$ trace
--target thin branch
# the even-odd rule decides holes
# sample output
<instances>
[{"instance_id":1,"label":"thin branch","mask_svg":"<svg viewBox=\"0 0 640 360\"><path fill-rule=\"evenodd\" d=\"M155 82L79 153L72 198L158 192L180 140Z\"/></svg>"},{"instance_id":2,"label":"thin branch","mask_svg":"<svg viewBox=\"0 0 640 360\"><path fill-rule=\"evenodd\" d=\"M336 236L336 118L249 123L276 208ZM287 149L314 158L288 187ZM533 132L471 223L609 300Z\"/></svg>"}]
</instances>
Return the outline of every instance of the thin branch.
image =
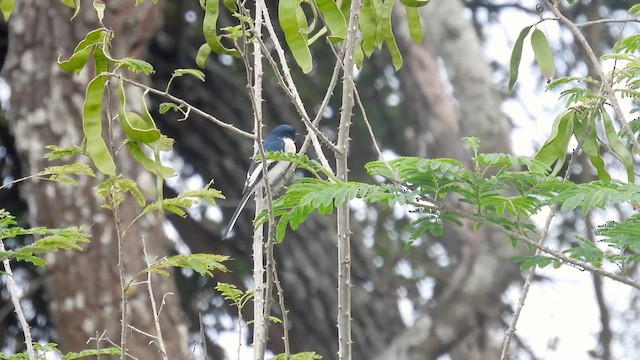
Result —
<instances>
[{"instance_id":1,"label":"thin branch","mask_svg":"<svg viewBox=\"0 0 640 360\"><path fill-rule=\"evenodd\" d=\"M337 210L338 263L338 312L337 316L338 328L338 341L339 345L338 356L340 360L352 360L351 307L351 260L350 213L349 202L344 202ZM339 179L346 182L348 178L348 148L350 140L350 128L352 121L352 112L354 104L354 75L355 59L354 54L357 43L357 33L359 13L362 5L362 0L353 0L351 4L347 35L344 47L344 54L341 110L337 141L338 152L335 153L336 161L336 174Z\"/></svg>"},{"instance_id":2,"label":"thin branch","mask_svg":"<svg viewBox=\"0 0 640 360\"><path fill-rule=\"evenodd\" d=\"M509 351L511 340L514 335L519 318L532 283L538 266L534 264L529 270L525 281L522 287L517 305L505 335L500 359L504 360L508 359ZM581 151L584 143L591 129L591 126L586 126L584 132L578 142L577 146L574 150L567 165L567 169L564 176L564 180L568 180L578 155ZM543 228L537 243L541 246L543 245L547 237L553 218L554 218L559 206L556 205L551 207L551 211L547 217ZM542 252L538 248L534 255L538 255Z\"/></svg>"},{"instance_id":3,"label":"thin branch","mask_svg":"<svg viewBox=\"0 0 640 360\"><path fill-rule=\"evenodd\" d=\"M124 247L124 242L121 230L121 227L119 215L119 206L116 201L112 192L111 191L108 197L114 219L115 232L117 236L118 258L118 262L117 266L120 284L121 299L121 332L120 336L121 360L125 360L127 353L126 349L127 319L127 308L128 304L125 278L126 274L125 267L126 265Z\"/></svg>"},{"instance_id":4,"label":"thin branch","mask_svg":"<svg viewBox=\"0 0 640 360\"><path fill-rule=\"evenodd\" d=\"M545 0L545 2L551 11L558 17L560 22L567 26L586 53L598 75L616 115L621 125L628 134L633 134L633 132L625 118L611 83L600 65L599 60L587 40L581 32L578 26L562 14L560 10L556 6L552 4L550 0ZM633 144L635 153L640 153L640 145L637 138L634 136L629 136Z\"/></svg>"},{"instance_id":5,"label":"thin branch","mask_svg":"<svg viewBox=\"0 0 640 360\"><path fill-rule=\"evenodd\" d=\"M212 116L183 100L165 92L151 87L131 79L125 77L118 73L105 72L100 75L104 75L121 79L125 82L149 92L167 99L187 108L187 113L192 111L197 114L221 127L253 140L255 140L255 136L252 134L239 129L232 125L224 122Z\"/></svg>"},{"instance_id":6,"label":"thin branch","mask_svg":"<svg viewBox=\"0 0 640 360\"><path fill-rule=\"evenodd\" d=\"M30 360L34 360L36 359L30 328L20 304L20 299L14 279L14 276L11 268L9 259L7 258L3 260L4 271L5 271L7 282L7 287L9 291L12 303L13 303L15 312L23 332L25 345L27 349L27 353ZM3 241L0 241L0 251L6 251Z\"/></svg>"},{"instance_id":7,"label":"thin branch","mask_svg":"<svg viewBox=\"0 0 640 360\"><path fill-rule=\"evenodd\" d=\"M288 310L286 310L283 288L282 287L278 276L275 259L272 263L273 269L274 281L277 291L279 303L282 315L283 337L285 359L289 359L290 355L290 345L288 327Z\"/></svg>"},{"instance_id":8,"label":"thin branch","mask_svg":"<svg viewBox=\"0 0 640 360\"><path fill-rule=\"evenodd\" d=\"M147 271L147 286L153 313L154 323L156 328L158 344L163 359L168 360L167 353L162 334L159 318L160 312L157 308L153 290L151 280L151 271ZM146 243L144 237L142 239L144 257L148 268L151 266L148 255L147 250ZM162 303L164 303L164 295L162 299Z\"/></svg>"},{"instance_id":9,"label":"thin branch","mask_svg":"<svg viewBox=\"0 0 640 360\"><path fill-rule=\"evenodd\" d=\"M628 18L626 19L602 19L584 22L585 23L576 23L575 26L579 28L597 25L615 23L624 23L622 24L631 23L640 23L640 19Z\"/></svg>"}]
</instances>

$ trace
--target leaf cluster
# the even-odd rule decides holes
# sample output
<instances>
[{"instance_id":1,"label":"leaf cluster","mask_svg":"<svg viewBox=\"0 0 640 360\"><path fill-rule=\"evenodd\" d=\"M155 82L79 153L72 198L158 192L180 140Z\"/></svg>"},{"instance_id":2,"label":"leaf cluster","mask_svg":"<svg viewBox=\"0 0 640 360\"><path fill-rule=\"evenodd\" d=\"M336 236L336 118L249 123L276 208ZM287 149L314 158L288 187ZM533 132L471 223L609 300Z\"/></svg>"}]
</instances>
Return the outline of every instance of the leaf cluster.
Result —
<instances>
[{"instance_id":1,"label":"leaf cluster","mask_svg":"<svg viewBox=\"0 0 640 360\"><path fill-rule=\"evenodd\" d=\"M10 250L0 251L0 260L9 259L15 259L19 261L25 261L37 266L43 266L47 263L40 257L36 255L61 250L72 249L82 251L81 243L89 242L91 236L85 228L72 227L60 229L52 229L41 227L26 229L18 226L14 216L10 215L6 210L0 208L0 241L21 236L33 235L41 237L32 243L14 250Z\"/></svg>"}]
</instances>

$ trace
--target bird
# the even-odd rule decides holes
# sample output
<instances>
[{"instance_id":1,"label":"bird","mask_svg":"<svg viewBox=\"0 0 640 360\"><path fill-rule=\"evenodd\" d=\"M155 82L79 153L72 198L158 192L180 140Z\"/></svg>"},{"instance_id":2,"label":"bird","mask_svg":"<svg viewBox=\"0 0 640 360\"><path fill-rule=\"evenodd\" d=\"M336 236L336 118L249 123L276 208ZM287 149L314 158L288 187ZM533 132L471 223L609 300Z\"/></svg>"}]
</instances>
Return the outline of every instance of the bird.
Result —
<instances>
[{"instance_id":1,"label":"bird","mask_svg":"<svg viewBox=\"0 0 640 360\"><path fill-rule=\"evenodd\" d=\"M226 239L230 236L233 229L239 216L251 195L264 186L263 175L263 167L260 159L254 159L248 171L241 199L232 216L228 224L223 231L222 239ZM263 149L267 152L273 152L296 153L295 139L296 131L291 125L285 124L281 124L272 129L270 133L263 142ZM291 164L290 162L282 161L267 160L269 186L275 186L284 179L284 176Z\"/></svg>"}]
</instances>

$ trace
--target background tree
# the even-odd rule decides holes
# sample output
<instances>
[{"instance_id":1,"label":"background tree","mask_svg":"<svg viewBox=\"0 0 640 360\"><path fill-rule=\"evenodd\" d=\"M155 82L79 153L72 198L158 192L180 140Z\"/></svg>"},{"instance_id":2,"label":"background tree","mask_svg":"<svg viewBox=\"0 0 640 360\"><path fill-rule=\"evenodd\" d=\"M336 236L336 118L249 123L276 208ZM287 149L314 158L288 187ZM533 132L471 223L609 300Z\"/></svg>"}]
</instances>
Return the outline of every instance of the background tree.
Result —
<instances>
[{"instance_id":1,"label":"background tree","mask_svg":"<svg viewBox=\"0 0 640 360\"><path fill-rule=\"evenodd\" d=\"M444 353L454 358L498 358L500 340L493 335L505 328L500 319L510 313L501 298L509 284L520 279L517 266L508 259L515 254L506 238L487 229L475 232L469 224L461 228L450 227L442 238L421 238L410 251L402 250L410 235L404 227L410 217L379 206L354 207L353 266L354 358L435 358ZM468 163L471 156L459 139L464 136L479 136L483 151L510 152L509 127L505 117L496 110L501 102L481 47L485 28L506 8L515 8L535 14L535 5L493 5L485 1L435 1L423 9L425 42L417 45L410 40L401 11L396 11L396 35L406 63L396 75L385 52L379 53L359 71L358 85L370 121L383 148L395 154L455 158ZM84 85L73 76L59 72L53 63L59 52L68 53L92 25L88 11L69 24L70 11L59 4L45 6L22 0L13 20L15 28L3 73L13 88L12 117L16 146L24 175L41 169L44 144L79 144L78 109ZM275 249L290 316L293 351L312 350L332 359L337 349L335 331L335 222L329 217L312 217L296 232L288 233L286 242ZM118 36L117 51L130 57L145 51L158 72L151 78L155 87L164 88L174 68L193 68L195 52L202 41L200 10L197 2L169 1L141 10L110 0L107 21ZM52 270L43 282L58 342L70 350L77 346L64 335L86 327L65 324L70 310L78 320L100 315L87 337L96 329L117 329L117 316L88 311L117 301L117 296L105 294L105 288L117 292L114 258L107 235L82 254L73 254L73 268L62 254L52 262ZM189 178L212 179L228 198L221 211L227 217L235 205L252 151L250 143L194 116L185 122L176 122L174 117L167 115L158 117L163 132L177 139L174 160L183 164L180 181L165 193L181 190ZM186 78L173 86L176 95L245 130L251 129L252 113L241 62L226 56L214 56L207 64L207 83ZM249 250L250 216L241 218L235 240L222 242L219 237L223 224L206 208L188 218L168 217L191 252L225 253L235 258L233 271L217 279L244 287L251 263ZM53 186L26 185L22 190L35 225L91 223L96 240L106 233L100 225L109 223L105 214L101 223L93 218L98 202L92 199L92 182L86 182L81 199ZM192 334L198 332L200 313L208 329L225 330L221 318L230 311L205 279L177 271L179 289ZM302 94L305 104L319 105L334 59L327 47L314 49L316 69L310 76L294 75L305 84ZM266 73L265 114L271 125L282 122L298 124L299 118L271 75ZM376 159L363 122L357 114L350 153L353 180L365 179L363 164ZM148 238L157 256L168 253L155 219L149 219L132 238ZM629 7L621 2L600 3L584 1L571 8L576 18L599 10ZM331 135L335 130L340 99L333 99L321 128ZM83 296L87 313L77 316L80 309L61 307L70 294L81 294L88 289L94 289ZM406 329L397 305L409 302L415 322ZM270 348L280 353L280 329L273 325ZM210 355L218 357L221 350L210 337ZM182 324L177 303L171 312L176 324ZM172 284L163 281L156 294L171 291ZM123 163L133 178L140 174L134 165ZM86 275L86 282L68 282L76 274ZM177 348L187 343L182 336L174 336ZM130 244L132 253L140 260L138 244ZM157 10L162 10L160 27L155 29ZM223 25L231 24L231 18L220 18ZM477 20L484 10L489 19ZM124 21L141 15L138 21Z\"/></svg>"},{"instance_id":2,"label":"background tree","mask_svg":"<svg viewBox=\"0 0 640 360\"><path fill-rule=\"evenodd\" d=\"M18 156L24 176L35 173L47 165L43 157L46 145L54 144L68 146L82 143L81 112L87 77L66 73L57 67L56 60L60 53L69 54L86 33L99 25L92 7L86 8L71 22L73 11L59 2L19 1L11 20L8 51L2 74L12 88L11 106L8 114ZM83 225L89 226L94 240L81 252L61 252L48 255L48 271L41 273L45 299L57 341L64 352L86 349L88 338L104 337L118 343L120 334L120 284L118 276L118 253L113 215L101 207L103 203L94 190L100 179L81 178L79 190L52 182L36 181L20 185L30 214L25 220L34 225L49 227ZM157 8L150 6L136 8L131 1L110 1L109 19L115 33L127 33L131 35L116 43L112 51L117 56L134 55L141 52L153 32ZM146 217L131 227L125 244L129 277L146 267L142 250L142 238L148 243L157 257L167 254L167 241L157 218ZM167 296L162 326L173 330L171 337L167 337L167 351L173 358L187 358L188 336L178 296ZM145 293L130 296L131 325L142 331L151 332L154 328L153 317L148 314L149 300ZM133 331L127 345L131 353L140 358L154 358L158 350L149 345L149 339ZM123 157L117 160L125 174L134 178L145 175L137 163ZM139 213L134 199L128 199L121 211L121 221L126 225ZM159 300L165 293L177 293L173 279L163 278L154 283ZM143 191L153 197L154 189L152 180L150 186Z\"/></svg>"}]
</instances>

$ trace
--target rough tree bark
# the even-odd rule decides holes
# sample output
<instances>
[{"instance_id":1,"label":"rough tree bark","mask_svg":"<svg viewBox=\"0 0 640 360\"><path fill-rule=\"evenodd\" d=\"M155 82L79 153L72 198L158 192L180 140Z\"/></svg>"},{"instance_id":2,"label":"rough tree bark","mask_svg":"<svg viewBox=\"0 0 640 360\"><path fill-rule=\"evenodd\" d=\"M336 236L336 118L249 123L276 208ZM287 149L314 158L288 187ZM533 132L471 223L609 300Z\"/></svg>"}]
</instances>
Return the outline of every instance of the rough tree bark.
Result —
<instances>
[{"instance_id":1,"label":"rough tree bark","mask_svg":"<svg viewBox=\"0 0 640 360\"><path fill-rule=\"evenodd\" d=\"M82 143L81 112L89 72L85 71L78 76L62 72L55 63L59 53L69 56L78 42L90 30L98 26L93 8L85 2L80 15L74 21L69 20L74 11L57 1L22 0L17 2L10 24L10 48L2 74L11 86L13 93L9 115L24 175L34 174L49 165L42 158L48 144L67 146ZM60 227L82 225L90 227L93 238L83 252L67 251L46 255L48 265L44 273L46 292L55 330L55 340L65 352L97 347L95 343L87 344L87 340L103 333L117 344L120 333L120 289L117 267L118 261L114 221L110 211L101 208L102 202L96 195L95 187L104 177L80 179L79 188L49 182L31 181L24 184L22 195L28 204L31 226ZM132 0L117 1L109 1L105 23L117 34L112 53L116 56L138 56L153 31L157 9L149 5L135 8ZM152 216L146 216L129 230L124 241L128 277L145 267L141 243L144 238L153 256L167 255L166 244L160 220ZM166 296L161 318L167 350L171 359L187 358L187 332L177 296ZM141 331L156 334L146 286L137 286L129 293L129 323ZM143 192L153 198L154 182L130 157L122 156L117 159L119 172L141 184ZM158 357L158 349L148 338L130 330L127 347L131 354L142 360ZM158 303L165 294L177 292L172 278L154 277L155 293ZM141 210L133 199L127 199L120 210L122 224L128 224ZM115 143L123 136L115 134ZM110 346L102 342L101 347Z\"/></svg>"}]
</instances>

